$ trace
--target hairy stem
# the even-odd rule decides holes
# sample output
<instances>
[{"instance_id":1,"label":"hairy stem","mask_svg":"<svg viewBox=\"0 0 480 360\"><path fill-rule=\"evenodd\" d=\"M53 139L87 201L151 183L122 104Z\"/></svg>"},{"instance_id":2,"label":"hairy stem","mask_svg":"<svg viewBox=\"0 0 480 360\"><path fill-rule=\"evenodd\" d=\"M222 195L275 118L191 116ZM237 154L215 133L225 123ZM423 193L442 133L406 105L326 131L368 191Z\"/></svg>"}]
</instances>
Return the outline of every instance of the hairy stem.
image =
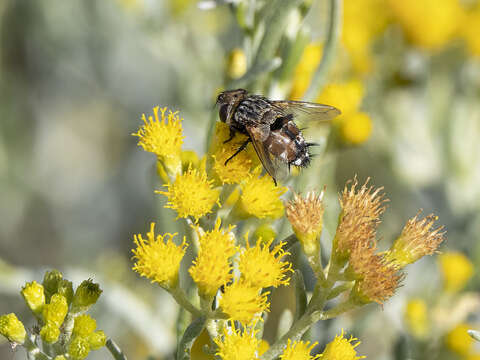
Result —
<instances>
[{"instance_id":1,"label":"hairy stem","mask_svg":"<svg viewBox=\"0 0 480 360\"><path fill-rule=\"evenodd\" d=\"M184 291L178 286L173 289L168 290L172 296L180 306L184 308L191 313L194 317L198 317L202 315L202 311L192 304L188 299Z\"/></svg>"},{"instance_id":2,"label":"hairy stem","mask_svg":"<svg viewBox=\"0 0 480 360\"><path fill-rule=\"evenodd\" d=\"M127 360L127 358L126 356L118 346L112 339L108 339L106 343L106 347L109 351L114 359L117 360Z\"/></svg>"}]
</instances>

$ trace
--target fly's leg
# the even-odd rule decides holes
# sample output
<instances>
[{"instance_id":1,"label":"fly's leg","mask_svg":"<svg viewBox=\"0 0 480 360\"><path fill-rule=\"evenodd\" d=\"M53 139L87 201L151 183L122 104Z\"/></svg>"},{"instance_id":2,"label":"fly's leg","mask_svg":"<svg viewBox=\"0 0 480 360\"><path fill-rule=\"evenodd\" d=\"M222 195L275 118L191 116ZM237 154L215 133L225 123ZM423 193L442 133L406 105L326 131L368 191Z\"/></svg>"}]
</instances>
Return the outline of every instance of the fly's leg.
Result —
<instances>
[{"instance_id":1,"label":"fly's leg","mask_svg":"<svg viewBox=\"0 0 480 360\"><path fill-rule=\"evenodd\" d=\"M234 138L236 131L232 128L230 126L229 131L230 129L229 138L223 142L225 144L229 142Z\"/></svg>"},{"instance_id":2,"label":"fly's leg","mask_svg":"<svg viewBox=\"0 0 480 360\"><path fill-rule=\"evenodd\" d=\"M237 150L234 154L227 159L224 164L226 166L228 162L241 152L241 151L245 149L249 142L251 141L249 137Z\"/></svg>"}]
</instances>

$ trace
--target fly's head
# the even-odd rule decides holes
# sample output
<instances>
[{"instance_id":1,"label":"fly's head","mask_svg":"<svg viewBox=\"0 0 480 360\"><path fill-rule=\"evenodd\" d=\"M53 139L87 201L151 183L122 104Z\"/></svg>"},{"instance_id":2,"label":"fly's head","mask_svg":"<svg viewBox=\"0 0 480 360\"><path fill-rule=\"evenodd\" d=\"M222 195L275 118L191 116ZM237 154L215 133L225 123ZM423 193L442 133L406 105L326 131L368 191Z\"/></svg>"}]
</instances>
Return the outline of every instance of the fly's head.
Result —
<instances>
[{"instance_id":1,"label":"fly's head","mask_svg":"<svg viewBox=\"0 0 480 360\"><path fill-rule=\"evenodd\" d=\"M234 90L230 90L222 92L218 95L216 103L219 105L219 112L220 120L230 125L233 114L236 108L241 101L245 99L247 95L247 91L243 89L238 89Z\"/></svg>"}]
</instances>

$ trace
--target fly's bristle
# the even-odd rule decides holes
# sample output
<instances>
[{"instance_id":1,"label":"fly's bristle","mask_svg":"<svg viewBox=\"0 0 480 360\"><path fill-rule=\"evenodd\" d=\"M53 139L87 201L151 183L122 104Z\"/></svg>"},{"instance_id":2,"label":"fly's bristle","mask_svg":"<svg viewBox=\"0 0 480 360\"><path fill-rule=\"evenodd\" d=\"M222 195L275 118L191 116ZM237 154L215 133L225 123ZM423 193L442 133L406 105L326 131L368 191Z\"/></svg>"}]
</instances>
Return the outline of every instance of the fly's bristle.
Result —
<instances>
[{"instance_id":1,"label":"fly's bristle","mask_svg":"<svg viewBox=\"0 0 480 360\"><path fill-rule=\"evenodd\" d=\"M313 142L310 142L306 143L307 148L308 147L315 146L321 146L317 143Z\"/></svg>"}]
</instances>

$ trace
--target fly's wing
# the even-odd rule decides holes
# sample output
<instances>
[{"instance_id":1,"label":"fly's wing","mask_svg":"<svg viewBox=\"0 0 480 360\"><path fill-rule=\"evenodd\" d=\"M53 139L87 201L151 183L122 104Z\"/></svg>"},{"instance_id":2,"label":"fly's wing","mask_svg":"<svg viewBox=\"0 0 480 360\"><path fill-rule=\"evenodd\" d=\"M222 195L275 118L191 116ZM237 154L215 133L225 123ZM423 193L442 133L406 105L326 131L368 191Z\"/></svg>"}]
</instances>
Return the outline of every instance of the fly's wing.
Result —
<instances>
[{"instance_id":1,"label":"fly's wing","mask_svg":"<svg viewBox=\"0 0 480 360\"><path fill-rule=\"evenodd\" d=\"M271 101L271 106L278 112L284 116L293 115L295 120L300 119L300 121L308 122L313 121L328 121L340 115L341 111L333 106L315 103L300 101L292 101L283 100L279 101Z\"/></svg>"},{"instance_id":2,"label":"fly's wing","mask_svg":"<svg viewBox=\"0 0 480 360\"><path fill-rule=\"evenodd\" d=\"M277 179L282 178L286 176L284 169L287 167L282 163L271 155L261 139L261 130L255 127L247 126L246 125L246 129L250 137L255 150L262 164L266 171L273 179L276 185L277 183Z\"/></svg>"}]
</instances>

